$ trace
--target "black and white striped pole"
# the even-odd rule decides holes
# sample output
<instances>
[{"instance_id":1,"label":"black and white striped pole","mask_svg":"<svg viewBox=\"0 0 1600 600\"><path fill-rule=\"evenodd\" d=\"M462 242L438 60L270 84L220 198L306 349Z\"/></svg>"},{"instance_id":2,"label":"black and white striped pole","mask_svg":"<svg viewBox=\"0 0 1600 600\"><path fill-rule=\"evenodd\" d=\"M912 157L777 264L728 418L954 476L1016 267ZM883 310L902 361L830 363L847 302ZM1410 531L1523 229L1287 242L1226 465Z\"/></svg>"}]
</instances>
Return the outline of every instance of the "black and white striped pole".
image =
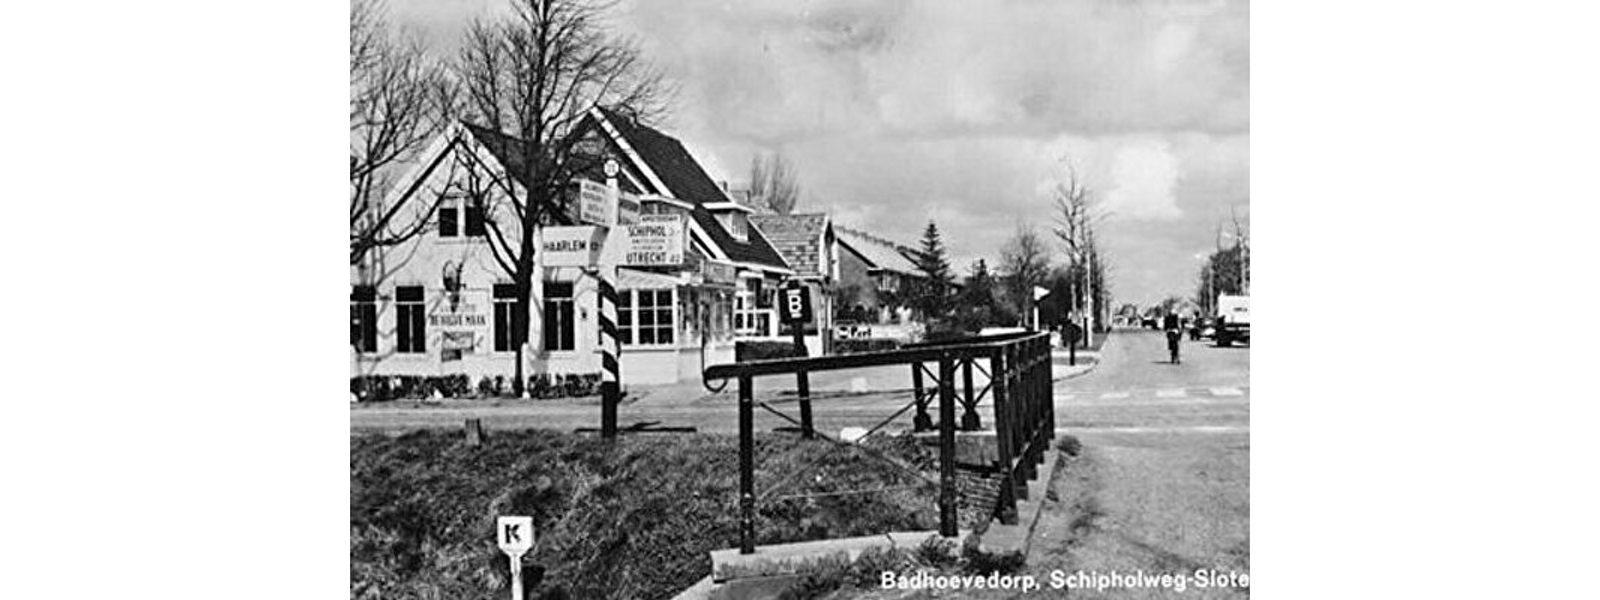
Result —
<instances>
[{"instance_id":1,"label":"black and white striped pole","mask_svg":"<svg viewBox=\"0 0 1600 600\"><path fill-rule=\"evenodd\" d=\"M597 263L597 271L599 306L598 320L600 333L601 359L601 397L602 401L601 438L615 438L618 432L617 413L620 402L620 346L618 342L617 315L618 294L614 284L617 267L602 260ZM614 219L621 218L615 205L620 195L617 178L620 166L613 160L606 160L604 167L607 186L613 208L610 212ZM618 223L610 223L614 227Z\"/></svg>"}]
</instances>

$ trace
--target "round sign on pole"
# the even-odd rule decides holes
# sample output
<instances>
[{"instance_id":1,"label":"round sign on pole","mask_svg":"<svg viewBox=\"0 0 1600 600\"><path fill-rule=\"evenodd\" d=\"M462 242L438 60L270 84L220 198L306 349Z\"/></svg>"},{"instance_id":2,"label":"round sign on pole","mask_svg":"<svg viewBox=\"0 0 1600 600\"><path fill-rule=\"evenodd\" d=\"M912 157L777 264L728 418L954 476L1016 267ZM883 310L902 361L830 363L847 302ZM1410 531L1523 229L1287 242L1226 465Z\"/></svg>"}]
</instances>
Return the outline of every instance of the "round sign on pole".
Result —
<instances>
[{"instance_id":1,"label":"round sign on pole","mask_svg":"<svg viewBox=\"0 0 1600 600\"><path fill-rule=\"evenodd\" d=\"M604 174L608 177L616 177L620 169L618 164L615 160L607 159L604 164Z\"/></svg>"}]
</instances>

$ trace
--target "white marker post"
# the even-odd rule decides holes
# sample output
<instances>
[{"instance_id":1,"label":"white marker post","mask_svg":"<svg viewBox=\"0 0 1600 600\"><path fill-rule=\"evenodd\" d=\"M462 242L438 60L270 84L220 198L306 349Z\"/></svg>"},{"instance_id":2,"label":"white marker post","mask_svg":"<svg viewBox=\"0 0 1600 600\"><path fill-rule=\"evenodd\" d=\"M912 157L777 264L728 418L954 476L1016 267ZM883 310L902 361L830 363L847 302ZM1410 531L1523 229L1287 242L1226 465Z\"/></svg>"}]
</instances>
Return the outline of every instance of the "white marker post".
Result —
<instances>
[{"instance_id":1,"label":"white marker post","mask_svg":"<svg viewBox=\"0 0 1600 600\"><path fill-rule=\"evenodd\" d=\"M534 536L532 518L528 516L502 516L497 518L496 534L498 546L510 559L512 600L523 600L523 592L521 558L533 546Z\"/></svg>"}]
</instances>

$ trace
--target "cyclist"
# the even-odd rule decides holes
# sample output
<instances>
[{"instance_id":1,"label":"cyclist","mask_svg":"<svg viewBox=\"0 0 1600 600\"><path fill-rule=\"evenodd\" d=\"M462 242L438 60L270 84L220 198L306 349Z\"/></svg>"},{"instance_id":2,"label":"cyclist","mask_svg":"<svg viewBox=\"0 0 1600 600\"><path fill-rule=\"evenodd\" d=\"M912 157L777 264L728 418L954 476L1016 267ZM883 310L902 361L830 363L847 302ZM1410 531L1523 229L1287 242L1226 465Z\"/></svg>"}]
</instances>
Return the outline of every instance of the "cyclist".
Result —
<instances>
[{"instance_id":1,"label":"cyclist","mask_svg":"<svg viewBox=\"0 0 1600 600\"><path fill-rule=\"evenodd\" d=\"M1175 310L1164 316L1163 323L1163 328L1165 331L1171 364L1180 364L1180 358L1179 347L1181 339L1181 321Z\"/></svg>"}]
</instances>

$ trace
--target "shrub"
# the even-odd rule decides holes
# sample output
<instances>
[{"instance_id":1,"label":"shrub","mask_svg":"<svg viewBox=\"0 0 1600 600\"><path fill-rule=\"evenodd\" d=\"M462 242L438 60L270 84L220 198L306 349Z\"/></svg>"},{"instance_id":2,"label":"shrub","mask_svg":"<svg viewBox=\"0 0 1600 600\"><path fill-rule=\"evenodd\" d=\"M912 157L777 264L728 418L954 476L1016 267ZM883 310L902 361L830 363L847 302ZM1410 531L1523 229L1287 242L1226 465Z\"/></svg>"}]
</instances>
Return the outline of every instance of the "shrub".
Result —
<instances>
[{"instance_id":1,"label":"shrub","mask_svg":"<svg viewBox=\"0 0 1600 600\"><path fill-rule=\"evenodd\" d=\"M778 358L787 358L795 356L795 347L792 342L778 341L742 341L736 343L735 350L736 361L760 360Z\"/></svg>"},{"instance_id":2,"label":"shrub","mask_svg":"<svg viewBox=\"0 0 1600 600\"><path fill-rule=\"evenodd\" d=\"M1082 446L1081 441L1074 436L1064 436L1058 441L1057 446L1059 450L1065 453L1069 456L1075 457L1080 454Z\"/></svg>"},{"instance_id":3,"label":"shrub","mask_svg":"<svg viewBox=\"0 0 1600 600\"><path fill-rule=\"evenodd\" d=\"M851 354L867 352L878 352L898 349L901 345L898 339L886 338L846 338L836 340L833 346L834 352L838 354Z\"/></svg>"}]
</instances>

